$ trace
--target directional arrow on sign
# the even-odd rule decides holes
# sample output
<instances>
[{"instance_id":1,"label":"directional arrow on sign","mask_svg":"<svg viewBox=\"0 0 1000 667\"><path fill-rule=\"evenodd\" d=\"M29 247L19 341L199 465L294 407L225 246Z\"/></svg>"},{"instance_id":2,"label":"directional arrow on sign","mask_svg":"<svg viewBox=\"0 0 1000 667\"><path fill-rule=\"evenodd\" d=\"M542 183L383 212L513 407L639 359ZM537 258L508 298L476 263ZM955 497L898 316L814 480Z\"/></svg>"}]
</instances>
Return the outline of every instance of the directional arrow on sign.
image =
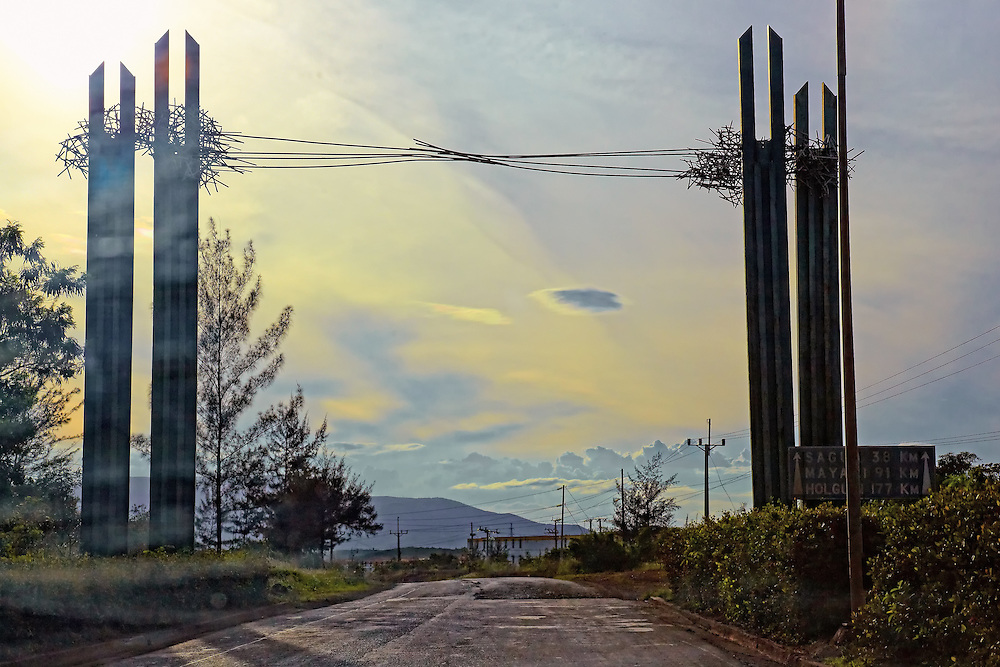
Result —
<instances>
[{"instance_id":1,"label":"directional arrow on sign","mask_svg":"<svg viewBox=\"0 0 1000 667\"><path fill-rule=\"evenodd\" d=\"M793 496L800 496L803 492L801 471L800 466L801 452L795 452L793 456L793 490L792 492Z\"/></svg>"},{"instance_id":2,"label":"directional arrow on sign","mask_svg":"<svg viewBox=\"0 0 1000 667\"><path fill-rule=\"evenodd\" d=\"M926 452L922 455L923 465L922 494L925 495L931 491L931 477L929 469L929 456Z\"/></svg>"}]
</instances>

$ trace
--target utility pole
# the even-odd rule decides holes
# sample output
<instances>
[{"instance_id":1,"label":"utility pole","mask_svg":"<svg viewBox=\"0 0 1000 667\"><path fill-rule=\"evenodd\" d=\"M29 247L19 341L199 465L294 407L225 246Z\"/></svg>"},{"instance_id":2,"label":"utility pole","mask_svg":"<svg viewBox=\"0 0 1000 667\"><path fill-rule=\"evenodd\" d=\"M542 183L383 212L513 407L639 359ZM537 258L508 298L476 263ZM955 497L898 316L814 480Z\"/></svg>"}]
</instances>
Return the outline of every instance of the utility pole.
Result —
<instances>
[{"instance_id":1,"label":"utility pole","mask_svg":"<svg viewBox=\"0 0 1000 667\"><path fill-rule=\"evenodd\" d=\"M390 529L390 534L393 534L397 536L397 562L401 562L401 543L400 541L401 535L409 533L407 531L399 531L399 518L397 515L397 531L391 531Z\"/></svg>"},{"instance_id":2,"label":"utility pole","mask_svg":"<svg viewBox=\"0 0 1000 667\"><path fill-rule=\"evenodd\" d=\"M545 532L553 535L554 543L554 548L557 549L559 548L559 535L558 520L554 518L553 523L553 527L550 529L545 529Z\"/></svg>"},{"instance_id":3,"label":"utility pole","mask_svg":"<svg viewBox=\"0 0 1000 667\"><path fill-rule=\"evenodd\" d=\"M704 482L704 519L707 520L710 514L709 507L709 462L710 452L713 448L725 445L725 439L722 439L720 444L711 444L711 419L708 419L708 443L704 443L700 437L696 446L704 451L705 457ZM688 438L687 443L688 447L692 445L692 439Z\"/></svg>"},{"instance_id":4,"label":"utility pole","mask_svg":"<svg viewBox=\"0 0 1000 667\"><path fill-rule=\"evenodd\" d=\"M844 374L845 442L850 589L852 611L857 613L864 604L866 594L863 585L863 545L862 538L860 464L857 437L857 407L856 402L850 249L849 235L848 150L846 91L846 33L845 0L837 0L838 101L838 116L839 138L838 142L841 278L842 335Z\"/></svg>"},{"instance_id":5,"label":"utility pole","mask_svg":"<svg viewBox=\"0 0 1000 667\"><path fill-rule=\"evenodd\" d=\"M478 529L486 534L486 556L488 560L490 553L490 533L499 534L500 530L498 529L493 529L481 527Z\"/></svg>"},{"instance_id":6,"label":"utility pole","mask_svg":"<svg viewBox=\"0 0 1000 667\"><path fill-rule=\"evenodd\" d=\"M598 517L598 532L601 533L603 532L602 525L602 518L604 517Z\"/></svg>"},{"instance_id":7,"label":"utility pole","mask_svg":"<svg viewBox=\"0 0 1000 667\"><path fill-rule=\"evenodd\" d=\"M565 494L566 488L564 484L561 488L562 488L562 502L560 506L561 510L560 525L560 536L561 548L565 548L564 520L565 512Z\"/></svg>"},{"instance_id":8,"label":"utility pole","mask_svg":"<svg viewBox=\"0 0 1000 667\"><path fill-rule=\"evenodd\" d=\"M621 485L620 489L621 493L621 517L620 530L623 543L625 539L625 524L626 520L625 503L625 496L624 467L621 470Z\"/></svg>"},{"instance_id":9,"label":"utility pole","mask_svg":"<svg viewBox=\"0 0 1000 667\"><path fill-rule=\"evenodd\" d=\"M593 532L593 518L588 518L589 527L588 532L592 534Z\"/></svg>"}]
</instances>

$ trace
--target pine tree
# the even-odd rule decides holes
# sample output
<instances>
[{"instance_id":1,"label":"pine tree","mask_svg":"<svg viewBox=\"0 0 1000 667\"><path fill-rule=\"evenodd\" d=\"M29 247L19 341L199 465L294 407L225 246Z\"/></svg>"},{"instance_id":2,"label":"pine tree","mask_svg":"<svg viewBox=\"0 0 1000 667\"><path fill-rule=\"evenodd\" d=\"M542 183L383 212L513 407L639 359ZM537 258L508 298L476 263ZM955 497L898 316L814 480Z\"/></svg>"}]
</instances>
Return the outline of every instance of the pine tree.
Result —
<instances>
[{"instance_id":1,"label":"pine tree","mask_svg":"<svg viewBox=\"0 0 1000 667\"><path fill-rule=\"evenodd\" d=\"M383 529L383 525L377 522L377 514L371 500L371 483L365 484L356 473L352 473L342 457L321 455L305 466L294 470L289 474L284 489L270 499L271 515L265 531L269 544L274 548L287 553L302 553L308 551L318 551L321 559L328 550L331 556L334 548L354 535L375 534Z\"/></svg>"},{"instance_id":2,"label":"pine tree","mask_svg":"<svg viewBox=\"0 0 1000 667\"><path fill-rule=\"evenodd\" d=\"M259 443L249 451L244 464L245 489L233 512L233 532L239 541L245 543L262 536L273 512L273 500L288 489L291 478L309 466L318 455L326 439L328 426L325 418L314 434L309 422L309 415L304 409L305 402L302 387L298 385L287 403L280 402L259 415L256 423L259 434Z\"/></svg>"},{"instance_id":3,"label":"pine tree","mask_svg":"<svg viewBox=\"0 0 1000 667\"><path fill-rule=\"evenodd\" d=\"M664 462L662 452L658 452L643 465L635 467L635 474L628 474L629 485L623 490L620 482L615 482L620 496L614 500L616 510L613 522L621 533L624 539L634 540L643 529L668 526L672 520L673 514L679 507L673 497L665 497L665 493L676 481L676 474L664 480L662 470Z\"/></svg>"},{"instance_id":4,"label":"pine tree","mask_svg":"<svg viewBox=\"0 0 1000 667\"><path fill-rule=\"evenodd\" d=\"M328 425L326 418L313 434L309 421L309 415L304 410L304 397L302 387L298 385L287 404L279 402L277 406L273 406L261 415L260 422L264 425L263 452L266 462L266 473L271 489L276 491L286 487L289 478L295 471L304 467L318 455L322 446L326 441Z\"/></svg>"},{"instance_id":5,"label":"pine tree","mask_svg":"<svg viewBox=\"0 0 1000 667\"><path fill-rule=\"evenodd\" d=\"M264 427L258 420L245 427L243 418L258 393L272 383L283 364L283 355L277 351L290 326L292 307L285 307L277 319L257 338L251 340L250 321L260 302L262 289L261 280L254 272L255 254L251 241L243 249L242 268L236 267L229 230L220 237L214 220L210 219L208 233L199 246L198 405L198 482L206 494L199 506L198 531L200 541L222 552L224 532L246 498L246 482L253 478L253 448Z\"/></svg>"}]
</instances>

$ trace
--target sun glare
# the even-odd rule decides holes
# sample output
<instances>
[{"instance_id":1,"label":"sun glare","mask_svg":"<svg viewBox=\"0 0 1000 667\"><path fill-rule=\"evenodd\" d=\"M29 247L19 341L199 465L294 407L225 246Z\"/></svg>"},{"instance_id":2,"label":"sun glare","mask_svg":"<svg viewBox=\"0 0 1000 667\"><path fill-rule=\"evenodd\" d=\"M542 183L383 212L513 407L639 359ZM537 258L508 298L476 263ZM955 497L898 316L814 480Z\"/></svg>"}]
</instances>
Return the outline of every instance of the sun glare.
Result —
<instances>
[{"instance_id":1,"label":"sun glare","mask_svg":"<svg viewBox=\"0 0 1000 667\"><path fill-rule=\"evenodd\" d=\"M82 2L78 0L43 0L38 2L13 3L4 9L5 32L2 41L3 47L15 60L6 59L9 67L16 63L41 86L60 92L86 85L87 76L102 62L106 63L110 81L117 81L117 64L120 60L133 71L150 59L151 44L158 36L157 25L166 25L161 19L161 3L129 0L105 0L101 2Z\"/></svg>"}]
</instances>

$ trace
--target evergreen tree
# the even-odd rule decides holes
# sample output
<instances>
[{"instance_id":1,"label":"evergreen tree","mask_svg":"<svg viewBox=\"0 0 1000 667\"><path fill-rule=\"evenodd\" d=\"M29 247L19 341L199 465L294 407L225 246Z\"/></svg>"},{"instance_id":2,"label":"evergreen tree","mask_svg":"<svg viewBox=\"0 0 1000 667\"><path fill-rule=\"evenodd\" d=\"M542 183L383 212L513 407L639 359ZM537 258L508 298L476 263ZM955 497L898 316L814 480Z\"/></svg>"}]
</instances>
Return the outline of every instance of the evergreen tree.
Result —
<instances>
[{"instance_id":1,"label":"evergreen tree","mask_svg":"<svg viewBox=\"0 0 1000 667\"><path fill-rule=\"evenodd\" d=\"M308 413L304 411L304 397L302 388L298 385L287 404L279 402L277 406L273 406L260 416L260 422L264 427L262 456L266 462L266 473L269 485L274 492L287 486L290 476L296 471L301 469L318 456L322 446L326 441L328 425L326 418L314 434L311 429Z\"/></svg>"},{"instance_id":2,"label":"evergreen tree","mask_svg":"<svg viewBox=\"0 0 1000 667\"><path fill-rule=\"evenodd\" d=\"M222 552L224 530L230 527L236 513L245 508L246 486L255 476L254 446L263 429L259 420L244 428L242 419L258 393L272 383L283 364L283 355L277 351L291 323L292 307L284 308L277 320L255 339L251 338L250 321L260 302L262 287L260 278L254 271L255 254L251 241L243 248L242 269L237 266L232 254L232 243L228 229L220 237L214 220L210 219L208 233L199 246L198 407L198 449L197 470L204 497L199 505L198 540Z\"/></svg>"},{"instance_id":3,"label":"evergreen tree","mask_svg":"<svg viewBox=\"0 0 1000 667\"><path fill-rule=\"evenodd\" d=\"M629 485L623 490L620 482L615 481L620 496L614 500L616 510L613 522L625 539L633 540L645 529L669 526L673 518L673 514L679 507L673 498L664 495L669 488L676 483L676 475L664 479L662 469L664 464L662 452L658 452L643 465L635 468L634 474L628 474Z\"/></svg>"},{"instance_id":4,"label":"evergreen tree","mask_svg":"<svg viewBox=\"0 0 1000 667\"><path fill-rule=\"evenodd\" d=\"M270 499L271 517L265 531L269 544L277 550L298 554L316 550L322 558L327 551L332 555L334 548L354 535L375 534L382 530L383 525L377 522L377 514L371 500L371 484L365 484L358 475L352 472L342 457L321 456L301 468L293 469L287 478L284 488Z\"/></svg>"},{"instance_id":5,"label":"evergreen tree","mask_svg":"<svg viewBox=\"0 0 1000 667\"><path fill-rule=\"evenodd\" d=\"M242 497L238 498L233 513L233 532L239 543L247 543L263 537L265 527L269 524L273 499L285 491L292 476L306 467L317 457L326 437L328 425L325 419L318 430L313 434L308 415L304 410L304 396L301 386L297 386L288 403L280 402L259 415L256 424L260 435L258 443L247 455L244 467L245 488Z\"/></svg>"}]
</instances>

